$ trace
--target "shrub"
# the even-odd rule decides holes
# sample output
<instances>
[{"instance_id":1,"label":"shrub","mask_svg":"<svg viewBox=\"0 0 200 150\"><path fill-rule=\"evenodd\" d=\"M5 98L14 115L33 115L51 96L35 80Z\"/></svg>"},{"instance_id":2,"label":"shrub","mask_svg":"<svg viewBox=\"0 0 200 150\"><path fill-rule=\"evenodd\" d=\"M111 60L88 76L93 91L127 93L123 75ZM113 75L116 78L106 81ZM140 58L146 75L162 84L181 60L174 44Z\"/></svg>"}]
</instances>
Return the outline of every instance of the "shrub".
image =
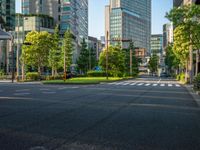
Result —
<instances>
[{"instance_id":1,"label":"shrub","mask_svg":"<svg viewBox=\"0 0 200 150\"><path fill-rule=\"evenodd\" d=\"M185 82L185 73L181 73L180 76L180 80L181 82Z\"/></svg>"},{"instance_id":2,"label":"shrub","mask_svg":"<svg viewBox=\"0 0 200 150\"><path fill-rule=\"evenodd\" d=\"M39 76L38 72L30 72L26 73L26 79L30 80L34 80L34 81L38 80L40 76Z\"/></svg>"},{"instance_id":3,"label":"shrub","mask_svg":"<svg viewBox=\"0 0 200 150\"><path fill-rule=\"evenodd\" d=\"M0 70L0 76L4 76L5 74L3 70Z\"/></svg>"},{"instance_id":4,"label":"shrub","mask_svg":"<svg viewBox=\"0 0 200 150\"><path fill-rule=\"evenodd\" d=\"M87 74L88 77L105 77L106 76L106 72L104 71L88 71Z\"/></svg>"},{"instance_id":5,"label":"shrub","mask_svg":"<svg viewBox=\"0 0 200 150\"><path fill-rule=\"evenodd\" d=\"M194 88L199 89L200 89L200 72L195 78L193 82Z\"/></svg>"}]
</instances>

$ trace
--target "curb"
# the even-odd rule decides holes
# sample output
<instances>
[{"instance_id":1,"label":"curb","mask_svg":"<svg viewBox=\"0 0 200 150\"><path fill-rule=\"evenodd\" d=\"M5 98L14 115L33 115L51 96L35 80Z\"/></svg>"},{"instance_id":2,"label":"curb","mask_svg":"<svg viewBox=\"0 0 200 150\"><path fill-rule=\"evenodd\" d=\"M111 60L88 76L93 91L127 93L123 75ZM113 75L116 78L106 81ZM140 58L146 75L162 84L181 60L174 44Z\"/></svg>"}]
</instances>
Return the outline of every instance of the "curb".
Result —
<instances>
[{"instance_id":1,"label":"curb","mask_svg":"<svg viewBox=\"0 0 200 150\"><path fill-rule=\"evenodd\" d=\"M185 87L190 94L196 102L199 107L200 107L200 95L199 97L200 91L195 91L192 87L191 85L185 85Z\"/></svg>"}]
</instances>

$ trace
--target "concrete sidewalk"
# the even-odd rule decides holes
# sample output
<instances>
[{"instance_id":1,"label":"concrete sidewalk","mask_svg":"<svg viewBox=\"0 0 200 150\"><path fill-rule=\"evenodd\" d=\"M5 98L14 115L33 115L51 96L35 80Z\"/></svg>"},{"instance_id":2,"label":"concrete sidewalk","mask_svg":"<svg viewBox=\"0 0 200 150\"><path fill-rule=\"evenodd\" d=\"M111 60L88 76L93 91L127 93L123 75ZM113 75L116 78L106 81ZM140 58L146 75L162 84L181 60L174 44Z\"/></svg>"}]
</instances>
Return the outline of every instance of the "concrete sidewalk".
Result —
<instances>
[{"instance_id":1,"label":"concrete sidewalk","mask_svg":"<svg viewBox=\"0 0 200 150\"><path fill-rule=\"evenodd\" d=\"M198 105L200 108L200 92L199 91L195 91L193 88L193 85L185 85L186 88L191 95Z\"/></svg>"}]
</instances>

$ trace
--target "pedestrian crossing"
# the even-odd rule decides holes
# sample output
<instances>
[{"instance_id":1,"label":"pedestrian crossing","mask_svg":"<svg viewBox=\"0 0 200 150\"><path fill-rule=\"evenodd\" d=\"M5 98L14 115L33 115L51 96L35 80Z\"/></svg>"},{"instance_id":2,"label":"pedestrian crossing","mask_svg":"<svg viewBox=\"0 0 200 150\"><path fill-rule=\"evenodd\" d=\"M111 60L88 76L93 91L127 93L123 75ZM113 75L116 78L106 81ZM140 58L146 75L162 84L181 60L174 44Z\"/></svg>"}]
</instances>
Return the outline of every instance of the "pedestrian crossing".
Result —
<instances>
[{"instance_id":1,"label":"pedestrian crossing","mask_svg":"<svg viewBox=\"0 0 200 150\"><path fill-rule=\"evenodd\" d=\"M180 88L181 86L180 84L176 83L151 83L137 82L129 82L126 81L122 82L116 82L108 83L109 85L118 86L134 86L143 87L141 86L147 87L151 87L149 86L156 87L175 87Z\"/></svg>"}]
</instances>

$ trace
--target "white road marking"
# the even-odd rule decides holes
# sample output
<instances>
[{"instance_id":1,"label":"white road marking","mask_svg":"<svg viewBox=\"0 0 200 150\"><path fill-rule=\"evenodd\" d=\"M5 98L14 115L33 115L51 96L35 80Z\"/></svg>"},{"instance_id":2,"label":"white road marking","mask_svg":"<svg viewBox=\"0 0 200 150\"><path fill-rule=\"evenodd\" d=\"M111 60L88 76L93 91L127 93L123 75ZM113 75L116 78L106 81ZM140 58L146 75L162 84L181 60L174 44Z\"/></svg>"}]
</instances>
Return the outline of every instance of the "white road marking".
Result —
<instances>
[{"instance_id":1,"label":"white road marking","mask_svg":"<svg viewBox=\"0 0 200 150\"><path fill-rule=\"evenodd\" d=\"M130 84L132 86L137 84L137 82Z\"/></svg>"},{"instance_id":2,"label":"white road marking","mask_svg":"<svg viewBox=\"0 0 200 150\"><path fill-rule=\"evenodd\" d=\"M164 84L160 84L161 87L164 87L166 85Z\"/></svg>"},{"instance_id":3,"label":"white road marking","mask_svg":"<svg viewBox=\"0 0 200 150\"><path fill-rule=\"evenodd\" d=\"M57 92L41 92L44 94L55 94Z\"/></svg>"},{"instance_id":4,"label":"white road marking","mask_svg":"<svg viewBox=\"0 0 200 150\"><path fill-rule=\"evenodd\" d=\"M145 84L143 83L139 83L141 84L137 84L137 86L141 86Z\"/></svg>"},{"instance_id":5,"label":"white road marking","mask_svg":"<svg viewBox=\"0 0 200 150\"><path fill-rule=\"evenodd\" d=\"M26 95L30 95L30 93L14 93L14 95L19 96Z\"/></svg>"},{"instance_id":6,"label":"white road marking","mask_svg":"<svg viewBox=\"0 0 200 150\"><path fill-rule=\"evenodd\" d=\"M145 86L150 86L152 84L145 84Z\"/></svg>"},{"instance_id":7,"label":"white road marking","mask_svg":"<svg viewBox=\"0 0 200 150\"><path fill-rule=\"evenodd\" d=\"M121 85L129 85L131 83L127 83L127 82L123 84Z\"/></svg>"},{"instance_id":8,"label":"white road marking","mask_svg":"<svg viewBox=\"0 0 200 150\"><path fill-rule=\"evenodd\" d=\"M182 87L178 84L176 84L176 87Z\"/></svg>"},{"instance_id":9,"label":"white road marking","mask_svg":"<svg viewBox=\"0 0 200 150\"><path fill-rule=\"evenodd\" d=\"M158 84L153 84L153 86L158 86Z\"/></svg>"},{"instance_id":10,"label":"white road marking","mask_svg":"<svg viewBox=\"0 0 200 150\"><path fill-rule=\"evenodd\" d=\"M174 86L172 84L168 84L169 88L170 87Z\"/></svg>"},{"instance_id":11,"label":"white road marking","mask_svg":"<svg viewBox=\"0 0 200 150\"><path fill-rule=\"evenodd\" d=\"M41 91L49 91L49 89L42 88L42 89L39 90Z\"/></svg>"},{"instance_id":12,"label":"white road marking","mask_svg":"<svg viewBox=\"0 0 200 150\"><path fill-rule=\"evenodd\" d=\"M23 92L30 91L30 89L19 89L21 90L16 90L16 92Z\"/></svg>"}]
</instances>

